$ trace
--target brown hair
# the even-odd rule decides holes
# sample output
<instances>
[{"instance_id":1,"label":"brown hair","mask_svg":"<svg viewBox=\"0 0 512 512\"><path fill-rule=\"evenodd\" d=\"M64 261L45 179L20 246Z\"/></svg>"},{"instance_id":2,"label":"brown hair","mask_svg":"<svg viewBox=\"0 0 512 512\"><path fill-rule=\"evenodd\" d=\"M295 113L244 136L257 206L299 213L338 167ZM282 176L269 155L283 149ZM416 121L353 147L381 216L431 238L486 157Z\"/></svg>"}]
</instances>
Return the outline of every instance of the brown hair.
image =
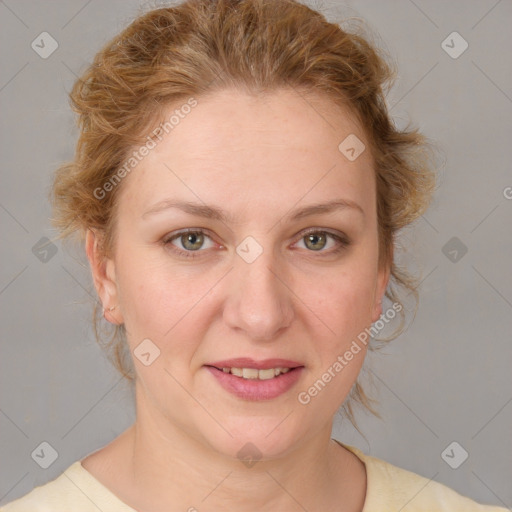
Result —
<instances>
[{"instance_id":1,"label":"brown hair","mask_svg":"<svg viewBox=\"0 0 512 512\"><path fill-rule=\"evenodd\" d=\"M414 129L397 130L391 119L384 98L393 76L392 70L380 53L364 36L345 31L337 24L328 22L323 15L294 0L190 0L173 7L156 9L141 15L97 53L93 62L76 82L70 94L73 109L79 116L80 135L74 160L59 167L55 174L53 189L54 223L64 237L76 232L83 236L88 228L94 228L104 235L103 251L107 256L112 247L115 222L116 201L122 182L99 199L95 190L114 177L136 144L149 140L148 134L162 122L165 109L170 105L229 87L241 88L252 93L270 92L278 87L323 94L339 105L350 107L365 130L375 164L380 264L390 264L392 274L385 296L394 303L401 304L397 291L401 287L414 296L417 308L416 282L396 261L393 249L397 246L396 233L425 213L436 185L430 150L425 138ZM117 326L107 342L96 329L97 338L119 371L132 382L135 376L130 354L127 350L124 326ZM352 400L359 402L373 411L360 383L356 382L343 408L353 422ZM404 307L398 332L383 341L389 341L404 331ZM94 307L95 328L99 323L98 307Z\"/></svg>"}]
</instances>

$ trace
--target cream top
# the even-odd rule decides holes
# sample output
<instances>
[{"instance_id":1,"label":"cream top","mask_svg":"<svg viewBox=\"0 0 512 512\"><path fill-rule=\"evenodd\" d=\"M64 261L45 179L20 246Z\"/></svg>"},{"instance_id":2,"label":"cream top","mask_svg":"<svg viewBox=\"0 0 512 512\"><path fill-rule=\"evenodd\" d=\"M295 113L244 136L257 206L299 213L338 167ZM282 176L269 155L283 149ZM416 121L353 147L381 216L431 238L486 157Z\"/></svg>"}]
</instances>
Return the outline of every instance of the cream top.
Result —
<instances>
[{"instance_id":1,"label":"cream top","mask_svg":"<svg viewBox=\"0 0 512 512\"><path fill-rule=\"evenodd\" d=\"M458 493L442 484L390 464L382 460L366 455L354 447L342 445L353 453L365 464L367 476L367 490L363 512L507 512L506 508L482 505ZM79 460L70 465L59 477L43 485L37 487L24 496L1 507L0 512L138 512L123 502L84 468Z\"/></svg>"}]
</instances>

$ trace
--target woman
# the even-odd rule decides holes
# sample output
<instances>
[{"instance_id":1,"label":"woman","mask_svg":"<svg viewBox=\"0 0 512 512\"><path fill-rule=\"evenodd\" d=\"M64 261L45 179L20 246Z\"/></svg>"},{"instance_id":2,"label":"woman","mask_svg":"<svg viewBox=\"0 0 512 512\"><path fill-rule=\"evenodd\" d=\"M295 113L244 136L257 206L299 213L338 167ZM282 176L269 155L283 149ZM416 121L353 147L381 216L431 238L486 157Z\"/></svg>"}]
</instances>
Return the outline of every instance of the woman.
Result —
<instances>
[{"instance_id":1,"label":"woman","mask_svg":"<svg viewBox=\"0 0 512 512\"><path fill-rule=\"evenodd\" d=\"M409 277L393 261L394 234L426 211L435 182L421 134L397 130L389 119L382 90L391 73L365 39L346 33L309 8L290 0L197 0L142 15L104 47L70 93L82 127L75 160L59 168L54 183L55 221L65 237L76 231L82 236L105 319L117 327L111 351L121 372L135 383L137 421L110 444L74 463L62 476L2 508L6 511L218 511L362 511L413 510L488 511L505 509L480 505L442 485L373 458L330 438L334 415L343 403L350 413L352 400L368 403L357 380L369 343L366 333L371 324L402 312L396 287L413 290Z\"/></svg>"}]
</instances>

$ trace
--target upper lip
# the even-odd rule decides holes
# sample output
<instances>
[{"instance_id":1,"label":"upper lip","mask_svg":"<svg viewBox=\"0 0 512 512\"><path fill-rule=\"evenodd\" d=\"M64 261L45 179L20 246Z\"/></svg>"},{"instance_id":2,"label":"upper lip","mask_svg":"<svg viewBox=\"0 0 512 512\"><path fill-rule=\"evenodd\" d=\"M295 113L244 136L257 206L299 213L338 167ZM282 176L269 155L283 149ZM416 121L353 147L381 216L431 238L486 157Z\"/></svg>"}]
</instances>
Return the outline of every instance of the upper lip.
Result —
<instances>
[{"instance_id":1,"label":"upper lip","mask_svg":"<svg viewBox=\"0 0 512 512\"><path fill-rule=\"evenodd\" d=\"M213 366L219 368L250 368L259 369L282 368L294 368L303 366L301 363L291 360L276 358L261 360L259 361L251 358L244 357L238 358L213 362L206 365L207 366Z\"/></svg>"}]
</instances>

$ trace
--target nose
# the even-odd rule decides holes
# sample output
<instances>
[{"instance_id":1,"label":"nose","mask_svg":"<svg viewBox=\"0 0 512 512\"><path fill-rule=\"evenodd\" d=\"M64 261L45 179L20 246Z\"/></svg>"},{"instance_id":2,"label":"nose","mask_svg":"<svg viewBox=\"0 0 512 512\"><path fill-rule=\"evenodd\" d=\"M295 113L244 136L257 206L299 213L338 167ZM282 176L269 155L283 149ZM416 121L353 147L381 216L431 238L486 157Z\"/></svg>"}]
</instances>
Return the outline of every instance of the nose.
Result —
<instances>
[{"instance_id":1,"label":"nose","mask_svg":"<svg viewBox=\"0 0 512 512\"><path fill-rule=\"evenodd\" d=\"M225 302L223 316L225 322L229 327L245 334L248 338L258 341L271 341L276 339L282 331L290 325L294 316L294 311L292 299L294 293L288 288L285 275L276 264L271 255L264 251L254 262L250 263L235 254L235 262L233 271L229 275L228 297Z\"/></svg>"}]
</instances>

